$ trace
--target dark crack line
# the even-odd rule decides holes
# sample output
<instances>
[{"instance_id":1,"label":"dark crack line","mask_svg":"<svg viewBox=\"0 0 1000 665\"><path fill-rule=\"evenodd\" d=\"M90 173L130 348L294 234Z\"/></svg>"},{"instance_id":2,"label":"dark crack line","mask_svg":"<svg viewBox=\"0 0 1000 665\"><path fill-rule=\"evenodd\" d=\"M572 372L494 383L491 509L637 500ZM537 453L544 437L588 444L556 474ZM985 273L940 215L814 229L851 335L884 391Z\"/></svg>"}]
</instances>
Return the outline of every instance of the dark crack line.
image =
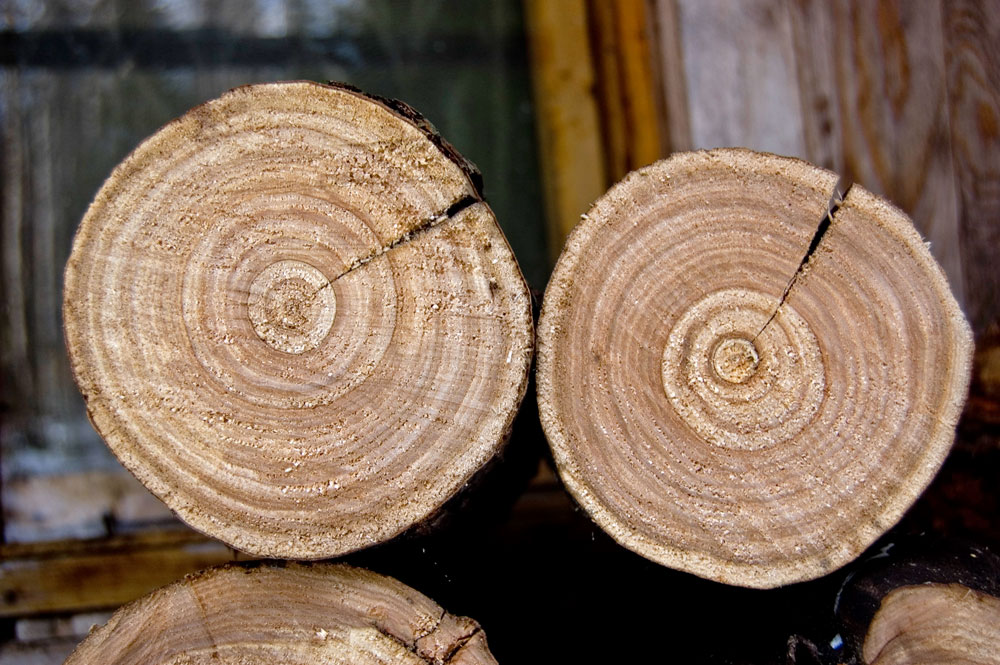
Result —
<instances>
[{"instance_id":1,"label":"dark crack line","mask_svg":"<svg viewBox=\"0 0 1000 665\"><path fill-rule=\"evenodd\" d=\"M401 638L376 622L368 624L382 635L392 640L423 660L430 665L446 665L478 634L482 632L482 628L477 624L469 634L458 638L448 651L443 658L433 658L423 652L417 645L420 641L435 633L441 626L448 615L447 611L442 609L442 613L435 623L433 627L419 635L414 635L411 641Z\"/></svg>"},{"instance_id":2,"label":"dark crack line","mask_svg":"<svg viewBox=\"0 0 1000 665\"><path fill-rule=\"evenodd\" d=\"M482 632L482 627L477 626L471 633L457 640L441 662L445 664L450 663L467 644L477 635Z\"/></svg>"},{"instance_id":3,"label":"dark crack line","mask_svg":"<svg viewBox=\"0 0 1000 665\"><path fill-rule=\"evenodd\" d=\"M834 220L836 214L842 206L845 198L854 184L841 176L836 184L825 213L821 219L811 240L810 244L797 269L787 284L775 309L767 321L758 332L751 341L755 341L774 320L780 312L797 280L803 275L809 262L815 253Z\"/></svg>"},{"instance_id":4,"label":"dark crack line","mask_svg":"<svg viewBox=\"0 0 1000 665\"><path fill-rule=\"evenodd\" d=\"M476 195L466 195L453 203L442 213L428 218L389 244L382 247L368 255L354 261L348 268L327 281L324 285L317 289L316 294L328 287L334 282L370 262L390 252L400 246L410 242L420 237L439 225L453 218L465 209L483 201Z\"/></svg>"}]
</instances>

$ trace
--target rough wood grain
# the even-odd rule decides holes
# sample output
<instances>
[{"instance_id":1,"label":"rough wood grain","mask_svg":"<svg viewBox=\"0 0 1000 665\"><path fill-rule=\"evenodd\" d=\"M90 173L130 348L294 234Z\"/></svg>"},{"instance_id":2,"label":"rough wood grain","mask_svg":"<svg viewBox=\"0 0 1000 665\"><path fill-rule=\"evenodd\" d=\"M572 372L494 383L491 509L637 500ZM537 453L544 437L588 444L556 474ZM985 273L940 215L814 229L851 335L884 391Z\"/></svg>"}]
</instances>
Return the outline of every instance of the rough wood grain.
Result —
<instances>
[{"instance_id":1,"label":"rough wood grain","mask_svg":"<svg viewBox=\"0 0 1000 665\"><path fill-rule=\"evenodd\" d=\"M272 557L323 558L382 542L430 516L499 452L526 387L532 344L530 298L512 253L489 208L481 202L468 166L411 108L340 87L294 82L240 87L165 126L133 152L106 181L80 226L66 271L64 320L73 369L93 423L125 466L190 525L243 551Z\"/></svg>"},{"instance_id":2,"label":"rough wood grain","mask_svg":"<svg viewBox=\"0 0 1000 665\"><path fill-rule=\"evenodd\" d=\"M286 567L262 566L257 567L225 566L189 576L120 609L107 623L90 634L66 661L66 665L119 665L151 663L181 665L220 663L251 665L279 662L293 664L331 663L441 665L448 663L467 665L497 663L488 650L482 629L471 619L453 616L428 598L393 579L341 565L320 564L308 566L290 564Z\"/></svg>"},{"instance_id":3,"label":"rough wood grain","mask_svg":"<svg viewBox=\"0 0 1000 665\"><path fill-rule=\"evenodd\" d=\"M995 336L1000 330L1000 273L996 266L996 253L1000 245L1000 4L987 0L944 3L943 7L951 145L960 206L959 213L960 245L965 282L965 306L978 339L991 330Z\"/></svg>"},{"instance_id":4,"label":"rough wood grain","mask_svg":"<svg viewBox=\"0 0 1000 665\"><path fill-rule=\"evenodd\" d=\"M1000 596L1000 556L983 544L987 540L970 541L950 536L942 537L937 525L921 531L912 528L912 510L900 526L869 550L868 555L850 566L849 572L842 577L832 601L836 633L842 636L843 662L861 662L864 642L880 606L888 595L899 588L933 584L945 588L949 585L959 585L992 596ZM945 466L954 466L954 453ZM926 510L926 502L922 498L918 505Z\"/></svg>"},{"instance_id":5,"label":"rough wood grain","mask_svg":"<svg viewBox=\"0 0 1000 665\"><path fill-rule=\"evenodd\" d=\"M811 161L832 167L847 178L894 202L912 218L916 227L931 244L931 251L944 269L960 304L964 302L965 287L958 233L958 207L952 155L942 24L942 4L935 0L919 3L841 1L835 2L786 2L795 30L795 61L802 92L802 109L809 152L803 156Z\"/></svg>"},{"instance_id":6,"label":"rough wood grain","mask_svg":"<svg viewBox=\"0 0 1000 665\"><path fill-rule=\"evenodd\" d=\"M792 40L794 47L794 62L801 106L800 112L805 150L801 157L821 167L843 174L844 150L838 91L836 84L836 61L838 46L834 27L835 17L826 0L787 0L786 4L790 20Z\"/></svg>"},{"instance_id":7,"label":"rough wood grain","mask_svg":"<svg viewBox=\"0 0 1000 665\"><path fill-rule=\"evenodd\" d=\"M599 200L571 237L547 288L539 322L538 397L541 418L564 483L593 519L622 544L655 561L729 584L769 587L817 577L850 561L894 523L925 487L950 448L969 380L971 337L943 274L907 218L893 207L855 186L823 235L817 232L837 177L798 160L741 150L683 153L630 175Z\"/></svg>"},{"instance_id":8,"label":"rough wood grain","mask_svg":"<svg viewBox=\"0 0 1000 665\"><path fill-rule=\"evenodd\" d=\"M1000 660L1000 599L957 584L943 585L928 585L901 587L886 596L870 627L863 649L864 662L869 665L915 665L919 663L956 663L983 665L997 665Z\"/></svg>"}]
</instances>

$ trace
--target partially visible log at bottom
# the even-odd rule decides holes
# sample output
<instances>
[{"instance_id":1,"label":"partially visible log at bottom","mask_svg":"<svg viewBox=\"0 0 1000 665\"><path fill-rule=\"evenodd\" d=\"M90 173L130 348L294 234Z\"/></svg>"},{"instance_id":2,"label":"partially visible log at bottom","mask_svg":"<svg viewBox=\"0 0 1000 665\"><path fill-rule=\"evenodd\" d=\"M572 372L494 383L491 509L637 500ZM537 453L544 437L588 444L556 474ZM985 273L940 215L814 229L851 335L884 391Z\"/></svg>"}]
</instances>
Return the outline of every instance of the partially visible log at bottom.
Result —
<instances>
[{"instance_id":1,"label":"partially visible log at bottom","mask_svg":"<svg viewBox=\"0 0 1000 665\"><path fill-rule=\"evenodd\" d=\"M876 622L876 615L885 604L888 597L898 589L919 586L960 586L988 596L1000 597L1000 556L984 545L949 539L942 539L934 535L922 534L917 536L909 535L898 535L886 538L873 548L871 555L852 566L834 600L834 611L838 631L843 640L844 653L848 662L861 662L871 628Z\"/></svg>"},{"instance_id":2,"label":"partially visible log at bottom","mask_svg":"<svg viewBox=\"0 0 1000 665\"><path fill-rule=\"evenodd\" d=\"M480 626L472 619L450 615L430 599L394 579L344 565L258 564L237 565L229 564L186 577L121 608L107 623L90 634L66 661L66 665L154 663L176 665L281 663L291 665L328 663L383 664L495 664Z\"/></svg>"},{"instance_id":3,"label":"partially visible log at bottom","mask_svg":"<svg viewBox=\"0 0 1000 665\"><path fill-rule=\"evenodd\" d=\"M907 665L919 663L955 663L993 665L1000 664L1000 599L957 584L943 585L902 586L886 596L868 631L863 650L864 662L869 665Z\"/></svg>"}]
</instances>

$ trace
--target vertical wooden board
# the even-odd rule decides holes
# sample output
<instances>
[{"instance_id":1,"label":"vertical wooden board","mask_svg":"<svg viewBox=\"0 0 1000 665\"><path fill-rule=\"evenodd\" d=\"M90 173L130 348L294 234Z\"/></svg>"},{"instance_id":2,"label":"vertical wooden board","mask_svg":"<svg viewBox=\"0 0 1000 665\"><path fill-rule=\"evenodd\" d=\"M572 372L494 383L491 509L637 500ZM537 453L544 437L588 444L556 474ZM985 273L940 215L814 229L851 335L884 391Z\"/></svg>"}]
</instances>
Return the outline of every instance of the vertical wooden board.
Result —
<instances>
[{"instance_id":1,"label":"vertical wooden board","mask_svg":"<svg viewBox=\"0 0 1000 665\"><path fill-rule=\"evenodd\" d=\"M602 136L605 152L608 184L621 179L630 171L648 165L666 154L661 137L661 105L658 98L659 80L654 71L651 17L645 0L624 0L612 3L589 0L588 5L600 108Z\"/></svg>"},{"instance_id":2,"label":"vertical wooden board","mask_svg":"<svg viewBox=\"0 0 1000 665\"><path fill-rule=\"evenodd\" d=\"M792 156L805 157L805 145L790 20L783 0L752 0L736 3L725 0L678 0L678 4L691 129L691 148L738 146Z\"/></svg>"},{"instance_id":3,"label":"vertical wooden board","mask_svg":"<svg viewBox=\"0 0 1000 665\"><path fill-rule=\"evenodd\" d=\"M906 210L923 236L931 243L931 251L944 268L957 299L963 303L963 275L958 240L957 203L951 153L940 2L933 0L918 3L844 0L823 4L832 15L833 39L828 42L833 51L835 86L838 96L844 175ZM803 18L816 27L827 22L816 18L815 5L800 3L791 7L815 10ZM815 72L822 73L823 65L816 65Z\"/></svg>"},{"instance_id":4,"label":"vertical wooden board","mask_svg":"<svg viewBox=\"0 0 1000 665\"><path fill-rule=\"evenodd\" d=\"M618 39L616 5L612 3L589 0L588 5L598 98L606 169L608 181L617 181L630 171L629 148L629 126L623 102L627 87L621 76L621 45Z\"/></svg>"},{"instance_id":5,"label":"vertical wooden board","mask_svg":"<svg viewBox=\"0 0 1000 665\"><path fill-rule=\"evenodd\" d=\"M645 0L621 0L613 4L616 10L615 25L620 53L620 73L624 89L623 105L628 129L630 170L645 166L663 157L659 114L654 85L654 78L649 9Z\"/></svg>"},{"instance_id":6,"label":"vertical wooden board","mask_svg":"<svg viewBox=\"0 0 1000 665\"><path fill-rule=\"evenodd\" d=\"M802 108L802 119L806 159L814 164L842 174L844 166L841 135L842 125L839 113L839 98L835 73L835 57L837 49L834 31L834 15L827 0L788 0L787 4L796 56L796 70Z\"/></svg>"},{"instance_id":7,"label":"vertical wooden board","mask_svg":"<svg viewBox=\"0 0 1000 665\"><path fill-rule=\"evenodd\" d=\"M661 90L662 116L661 126L664 134L664 152L691 150L691 132L686 78L684 70L683 46L680 31L680 19L678 13L677 0L652 0L651 13L651 27L654 33L656 69Z\"/></svg>"},{"instance_id":8,"label":"vertical wooden board","mask_svg":"<svg viewBox=\"0 0 1000 665\"><path fill-rule=\"evenodd\" d=\"M988 331L1000 332L1000 271L995 262L1000 247L1000 3L993 0L962 0L944 4L945 50L953 159L959 199L958 223L965 281L966 310L977 337Z\"/></svg>"},{"instance_id":9,"label":"vertical wooden board","mask_svg":"<svg viewBox=\"0 0 1000 665\"><path fill-rule=\"evenodd\" d=\"M594 95L595 75L591 57L585 0L525 0L525 14L533 77L536 120L549 231L549 251L553 261L559 254L566 236L607 186L597 103Z\"/></svg>"}]
</instances>

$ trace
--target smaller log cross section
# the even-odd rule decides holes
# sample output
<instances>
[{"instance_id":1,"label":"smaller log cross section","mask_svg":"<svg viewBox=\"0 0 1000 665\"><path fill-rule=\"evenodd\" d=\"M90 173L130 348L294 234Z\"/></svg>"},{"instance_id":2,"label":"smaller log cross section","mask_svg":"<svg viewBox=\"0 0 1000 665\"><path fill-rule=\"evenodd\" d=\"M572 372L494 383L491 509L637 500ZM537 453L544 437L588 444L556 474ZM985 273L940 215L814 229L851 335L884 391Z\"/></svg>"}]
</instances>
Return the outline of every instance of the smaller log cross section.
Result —
<instances>
[{"instance_id":1,"label":"smaller log cross section","mask_svg":"<svg viewBox=\"0 0 1000 665\"><path fill-rule=\"evenodd\" d=\"M79 227L65 274L64 320L71 365L95 427L125 466L189 525L242 551L260 556L303 559L327 558L384 541L430 518L502 449L526 387L534 340L530 296L509 245L480 193L479 175L424 119L402 103L370 97L346 86L287 82L239 87L167 124L122 161L100 190Z\"/></svg>"},{"instance_id":2,"label":"smaller log cross section","mask_svg":"<svg viewBox=\"0 0 1000 665\"><path fill-rule=\"evenodd\" d=\"M480 626L470 618L452 616L427 597L393 579L343 565L229 565L190 575L119 609L106 624L94 630L68 658L65 665L138 665L148 663L169 663L173 665L208 665L217 663L310 665L321 663L428 665L496 665Z\"/></svg>"},{"instance_id":3,"label":"smaller log cross section","mask_svg":"<svg viewBox=\"0 0 1000 665\"><path fill-rule=\"evenodd\" d=\"M594 520L623 545L662 564L738 586L771 587L818 577L852 560L895 522L928 484L950 448L968 385L972 344L970 331L941 270L904 213L855 185L831 211L837 176L798 160L736 149L682 153L631 174L598 200L568 240L547 289L539 322L538 399L541 419L564 484Z\"/></svg>"},{"instance_id":4,"label":"smaller log cross section","mask_svg":"<svg viewBox=\"0 0 1000 665\"><path fill-rule=\"evenodd\" d=\"M929 584L897 588L885 597L869 628L863 648L863 661L869 665L909 665L919 663L965 663L971 665L1000 665L1000 598L979 592L959 584Z\"/></svg>"}]
</instances>

